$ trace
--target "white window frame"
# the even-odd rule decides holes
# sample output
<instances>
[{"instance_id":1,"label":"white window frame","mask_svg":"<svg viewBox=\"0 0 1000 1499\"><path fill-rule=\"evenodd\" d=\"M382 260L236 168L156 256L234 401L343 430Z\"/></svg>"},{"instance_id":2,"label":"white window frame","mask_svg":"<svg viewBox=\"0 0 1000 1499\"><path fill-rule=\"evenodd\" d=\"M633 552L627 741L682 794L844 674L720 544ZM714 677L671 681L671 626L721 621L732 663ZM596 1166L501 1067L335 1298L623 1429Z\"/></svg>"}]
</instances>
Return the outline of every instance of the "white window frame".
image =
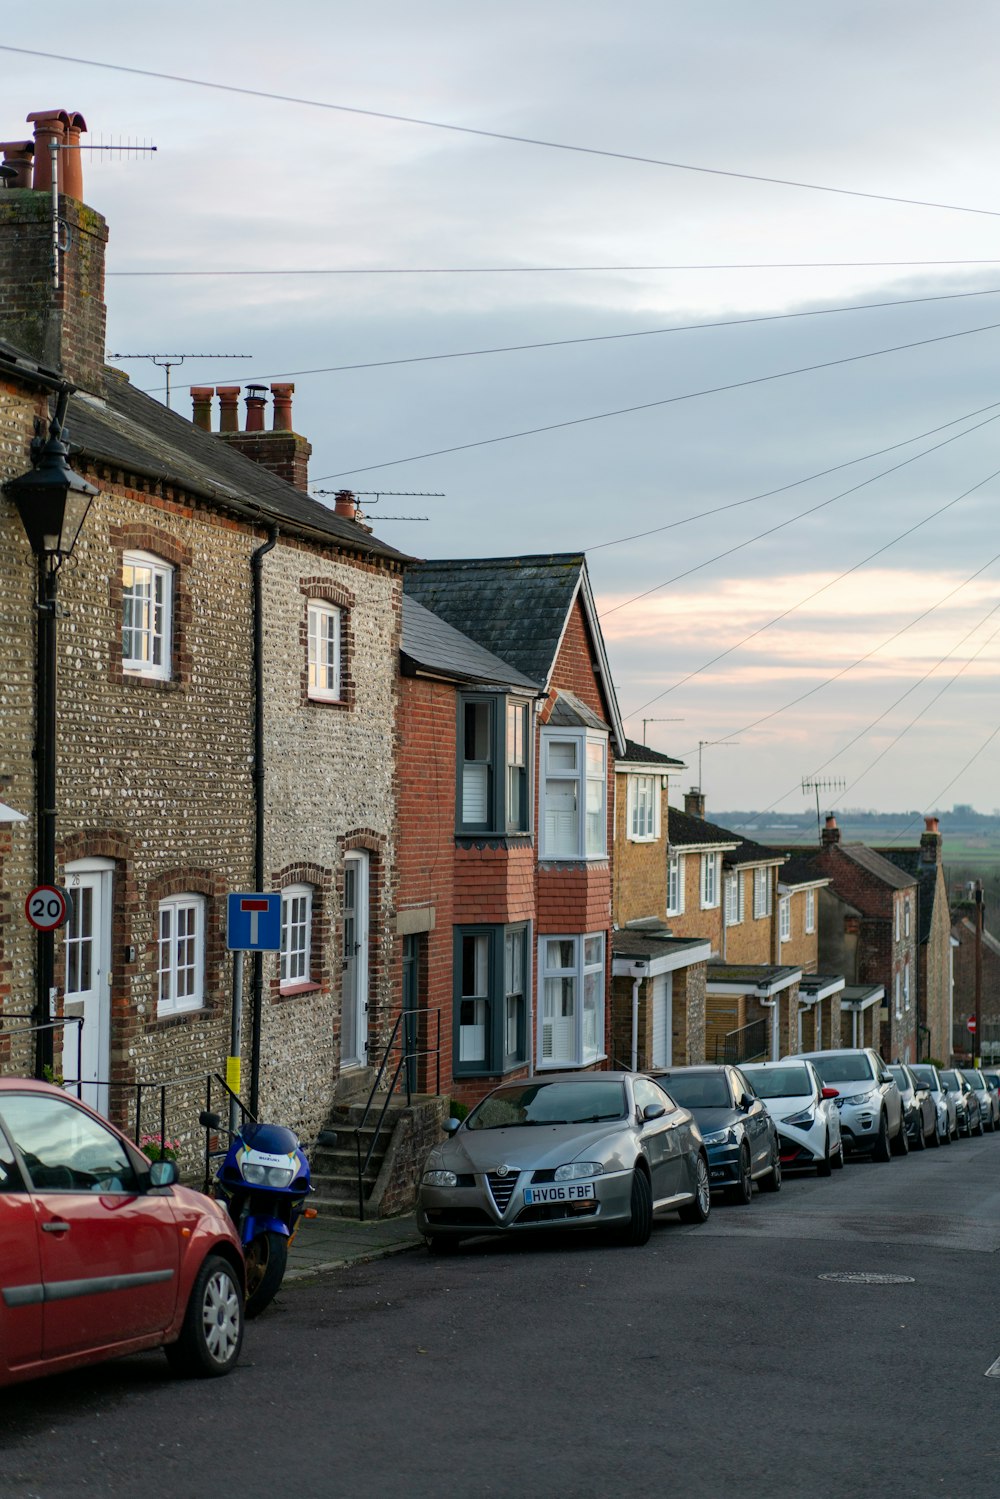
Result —
<instances>
[{"instance_id":1,"label":"white window frame","mask_svg":"<svg viewBox=\"0 0 1000 1499\"><path fill-rule=\"evenodd\" d=\"M906 963L903 970L903 997L904 1011L909 1011L911 1006L910 983L910 965Z\"/></svg>"},{"instance_id":2,"label":"white window frame","mask_svg":"<svg viewBox=\"0 0 1000 1499\"><path fill-rule=\"evenodd\" d=\"M894 897L894 937L896 942L899 942L901 934L901 897Z\"/></svg>"},{"instance_id":3,"label":"white window frame","mask_svg":"<svg viewBox=\"0 0 1000 1499\"><path fill-rule=\"evenodd\" d=\"M659 805L660 801L660 778L655 775L628 775L627 780L627 836L629 841L640 843L654 842L659 837L660 827Z\"/></svg>"},{"instance_id":4,"label":"white window frame","mask_svg":"<svg viewBox=\"0 0 1000 1499\"><path fill-rule=\"evenodd\" d=\"M724 898L725 920L726 926L736 926L742 924L744 917L744 883L740 872L736 871L724 877Z\"/></svg>"},{"instance_id":5,"label":"white window frame","mask_svg":"<svg viewBox=\"0 0 1000 1499\"><path fill-rule=\"evenodd\" d=\"M791 899L789 895L779 897L779 940L784 943L791 939Z\"/></svg>"},{"instance_id":6,"label":"white window frame","mask_svg":"<svg viewBox=\"0 0 1000 1499\"><path fill-rule=\"evenodd\" d=\"M580 934L546 935L538 940L539 983L536 1048L538 1070L550 1070L591 1065L605 1058L604 1044L606 969L606 932ZM571 999L570 1013L557 1016L547 1014L550 984L570 985L562 993ZM588 979L597 996L592 1037L589 1045L586 1033ZM572 946L571 960L568 966L559 962L558 945L564 943ZM554 1025L563 1020L562 1033L569 1044L558 1047L553 1034ZM552 1027L547 1038L546 1027Z\"/></svg>"},{"instance_id":7,"label":"white window frame","mask_svg":"<svg viewBox=\"0 0 1000 1499\"><path fill-rule=\"evenodd\" d=\"M309 600L307 604L307 693L309 698L318 701L342 701L342 609L337 605L321 600Z\"/></svg>"},{"instance_id":8,"label":"white window frame","mask_svg":"<svg viewBox=\"0 0 1000 1499\"><path fill-rule=\"evenodd\" d=\"M700 868L700 900L701 910L718 909L720 902L719 874L721 861L721 854L708 852L701 855Z\"/></svg>"},{"instance_id":9,"label":"white window frame","mask_svg":"<svg viewBox=\"0 0 1000 1499\"><path fill-rule=\"evenodd\" d=\"M896 1019L901 1018L902 1014L901 1001L901 976L899 971L897 970L894 977L894 989L895 1011Z\"/></svg>"},{"instance_id":10,"label":"white window frame","mask_svg":"<svg viewBox=\"0 0 1000 1499\"><path fill-rule=\"evenodd\" d=\"M121 618L122 670L129 675L159 680L170 680L172 672L174 568L162 559L146 552L125 552L122 559L122 613ZM135 592L135 578L131 587L126 585L125 569L148 574L148 593L145 597ZM133 622L127 632L125 619L129 599L133 606ZM126 651L126 632L131 636L131 649Z\"/></svg>"},{"instance_id":11,"label":"white window frame","mask_svg":"<svg viewBox=\"0 0 1000 1499\"><path fill-rule=\"evenodd\" d=\"M202 1009L205 1003L205 896L193 893L183 893L162 900L159 904L157 918L157 1015L161 1017ZM185 976L183 986L187 992L178 995L179 981L182 972Z\"/></svg>"},{"instance_id":12,"label":"white window frame","mask_svg":"<svg viewBox=\"0 0 1000 1499\"><path fill-rule=\"evenodd\" d=\"M767 867L753 869L753 916L755 920L767 918L772 914L772 903L770 871Z\"/></svg>"},{"instance_id":13,"label":"white window frame","mask_svg":"<svg viewBox=\"0 0 1000 1499\"><path fill-rule=\"evenodd\" d=\"M313 903L314 886L306 883L298 883L284 887L281 892L279 968L279 987L283 990L311 983Z\"/></svg>"},{"instance_id":14,"label":"white window frame","mask_svg":"<svg viewBox=\"0 0 1000 1499\"><path fill-rule=\"evenodd\" d=\"M909 938L911 931L911 900L908 895L904 897L904 937Z\"/></svg>"},{"instance_id":15,"label":"white window frame","mask_svg":"<svg viewBox=\"0 0 1000 1499\"><path fill-rule=\"evenodd\" d=\"M815 931L815 889L810 889L805 892L806 896L805 917L805 930L806 934L813 934Z\"/></svg>"},{"instance_id":16,"label":"white window frame","mask_svg":"<svg viewBox=\"0 0 1000 1499\"><path fill-rule=\"evenodd\" d=\"M607 771L608 735L586 730L542 730L541 742L542 784L540 793L541 811L539 835L540 857L544 860L564 862L607 858ZM557 787L575 789L574 821L575 837L559 839L552 824L554 812L548 800ZM587 799L598 789L600 803L598 822L601 837L595 843L589 840L588 831L591 820ZM557 745L575 745L574 767L556 764L552 752ZM600 774L590 772L590 751L599 751L601 766Z\"/></svg>"},{"instance_id":17,"label":"white window frame","mask_svg":"<svg viewBox=\"0 0 1000 1499\"><path fill-rule=\"evenodd\" d=\"M678 851L671 849L668 855L667 910L667 916L677 916L684 914L684 897L685 893L684 884L684 855Z\"/></svg>"}]
</instances>

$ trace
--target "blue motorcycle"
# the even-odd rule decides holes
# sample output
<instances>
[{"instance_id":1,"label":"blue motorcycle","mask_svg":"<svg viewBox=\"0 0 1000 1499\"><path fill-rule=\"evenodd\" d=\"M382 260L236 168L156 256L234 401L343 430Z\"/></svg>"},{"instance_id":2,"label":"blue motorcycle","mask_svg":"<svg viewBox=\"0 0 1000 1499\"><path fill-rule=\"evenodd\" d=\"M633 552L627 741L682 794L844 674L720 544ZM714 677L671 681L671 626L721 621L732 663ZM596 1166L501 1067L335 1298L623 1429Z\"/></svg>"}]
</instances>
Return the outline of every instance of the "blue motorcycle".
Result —
<instances>
[{"instance_id":1,"label":"blue motorcycle","mask_svg":"<svg viewBox=\"0 0 1000 1499\"><path fill-rule=\"evenodd\" d=\"M246 1316L253 1319L274 1299L285 1273L289 1249L301 1216L314 1217L316 1212L305 1207L306 1198L313 1192L308 1161L294 1132L286 1127L244 1119L232 1137L213 1184L215 1195L223 1200L240 1236L246 1264ZM199 1121L207 1130L220 1128L219 1115L202 1113Z\"/></svg>"}]
</instances>

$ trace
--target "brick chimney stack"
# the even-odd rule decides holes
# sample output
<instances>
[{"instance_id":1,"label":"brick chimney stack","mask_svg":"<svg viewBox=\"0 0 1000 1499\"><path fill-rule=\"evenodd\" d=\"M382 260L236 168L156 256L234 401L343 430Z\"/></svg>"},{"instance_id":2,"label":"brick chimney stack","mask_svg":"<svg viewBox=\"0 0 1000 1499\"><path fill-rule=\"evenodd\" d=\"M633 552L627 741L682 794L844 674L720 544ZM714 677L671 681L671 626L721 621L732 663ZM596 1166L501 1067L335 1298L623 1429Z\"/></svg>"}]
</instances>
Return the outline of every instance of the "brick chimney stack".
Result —
<instances>
[{"instance_id":1,"label":"brick chimney stack","mask_svg":"<svg viewBox=\"0 0 1000 1499\"><path fill-rule=\"evenodd\" d=\"M703 820L705 819L706 801L705 795L699 787L693 787L684 795L684 810L687 815Z\"/></svg>"},{"instance_id":2,"label":"brick chimney stack","mask_svg":"<svg viewBox=\"0 0 1000 1499\"><path fill-rule=\"evenodd\" d=\"M925 830L920 837L920 860L922 864L940 864L942 856L943 838L939 830L939 820L935 817L925 817Z\"/></svg>"},{"instance_id":3,"label":"brick chimney stack","mask_svg":"<svg viewBox=\"0 0 1000 1499\"><path fill-rule=\"evenodd\" d=\"M835 818L832 814L828 814L825 821L825 825L822 831L821 840L824 847L839 844L841 840L841 833Z\"/></svg>"},{"instance_id":4,"label":"brick chimney stack","mask_svg":"<svg viewBox=\"0 0 1000 1499\"><path fill-rule=\"evenodd\" d=\"M31 357L63 373L69 381L95 394L103 394L106 323L104 295L105 254L108 232L104 218L84 204L79 150L59 151L61 244L58 289L54 285L52 255L50 142L72 146L86 127L82 114L60 110L44 110L28 115L35 128L35 142L9 141L2 146L6 163L18 169L17 185L0 192L0 334Z\"/></svg>"},{"instance_id":5,"label":"brick chimney stack","mask_svg":"<svg viewBox=\"0 0 1000 1499\"><path fill-rule=\"evenodd\" d=\"M248 385L246 395L246 429L240 431L238 405L240 386L216 387L220 401L220 426L217 436L252 460L303 492L308 490L308 463L312 450L308 440L292 431L292 397L295 386L289 383L275 383L270 386L273 403L273 419L271 431L266 429L267 386ZM192 388L194 424L211 432L211 388Z\"/></svg>"}]
</instances>

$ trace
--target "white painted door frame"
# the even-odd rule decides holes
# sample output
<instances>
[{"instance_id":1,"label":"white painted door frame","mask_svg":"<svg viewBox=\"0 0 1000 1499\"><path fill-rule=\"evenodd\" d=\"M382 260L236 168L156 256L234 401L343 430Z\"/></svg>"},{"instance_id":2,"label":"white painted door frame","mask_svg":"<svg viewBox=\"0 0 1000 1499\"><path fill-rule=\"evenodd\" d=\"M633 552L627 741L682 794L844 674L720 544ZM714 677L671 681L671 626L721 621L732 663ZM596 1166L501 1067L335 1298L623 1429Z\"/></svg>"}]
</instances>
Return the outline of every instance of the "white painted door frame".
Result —
<instances>
[{"instance_id":1,"label":"white painted door frame","mask_svg":"<svg viewBox=\"0 0 1000 1499\"><path fill-rule=\"evenodd\" d=\"M369 955L370 858L366 850L348 852L345 859L345 875L348 868L353 872L353 904L348 908L346 893L348 882L345 877L345 901L342 937L344 944L344 967L342 1031L343 1045L341 1064L344 1068L368 1065Z\"/></svg>"},{"instance_id":2,"label":"white painted door frame","mask_svg":"<svg viewBox=\"0 0 1000 1499\"><path fill-rule=\"evenodd\" d=\"M65 966L64 1015L82 1017L81 1089L83 1100L102 1113L108 1113L111 1060L111 948L114 861L102 858L89 858L71 862L65 866L65 880L73 898L74 912L65 930L64 946ZM64 1032L63 1072L67 1079L76 1080L77 1063L76 1026L67 1025Z\"/></svg>"}]
</instances>

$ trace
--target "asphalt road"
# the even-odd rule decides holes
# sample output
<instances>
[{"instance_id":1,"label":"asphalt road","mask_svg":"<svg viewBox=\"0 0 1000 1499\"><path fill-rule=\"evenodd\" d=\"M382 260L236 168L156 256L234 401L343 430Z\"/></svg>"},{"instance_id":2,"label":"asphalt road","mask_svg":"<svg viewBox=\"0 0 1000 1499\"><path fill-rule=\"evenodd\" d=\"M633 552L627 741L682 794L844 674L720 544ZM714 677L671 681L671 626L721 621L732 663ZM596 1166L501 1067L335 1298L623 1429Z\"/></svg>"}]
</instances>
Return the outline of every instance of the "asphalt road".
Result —
<instances>
[{"instance_id":1,"label":"asphalt road","mask_svg":"<svg viewBox=\"0 0 1000 1499\"><path fill-rule=\"evenodd\" d=\"M157 1353L0 1394L0 1493L7 1499L153 1495L381 1499L430 1496L674 1496L678 1499L867 1499L996 1494L1000 1489L1000 1378L986 1373L1000 1358L1000 1135L881 1164L853 1163L830 1179L787 1178L782 1192L740 1209L718 1205L702 1228L664 1220L643 1249L616 1248L588 1240L476 1244L453 1260L432 1260L419 1250L291 1287L248 1332L240 1369L221 1382L174 1383ZM901 1283L861 1284L824 1278L844 1271L906 1277Z\"/></svg>"}]
</instances>

